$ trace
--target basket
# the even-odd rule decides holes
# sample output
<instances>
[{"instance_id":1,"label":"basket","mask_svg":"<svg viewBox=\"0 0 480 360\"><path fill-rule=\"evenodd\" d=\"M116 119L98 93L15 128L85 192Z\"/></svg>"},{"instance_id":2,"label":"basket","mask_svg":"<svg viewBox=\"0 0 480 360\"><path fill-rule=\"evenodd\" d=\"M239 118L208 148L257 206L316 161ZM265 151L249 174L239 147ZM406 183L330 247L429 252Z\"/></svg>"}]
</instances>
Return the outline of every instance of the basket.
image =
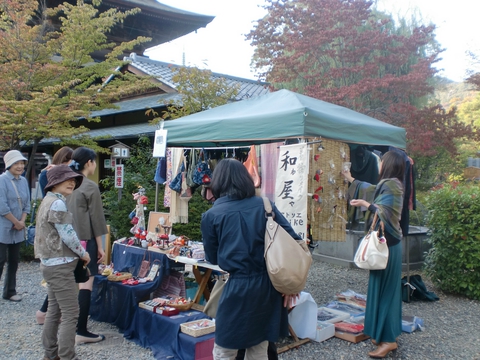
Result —
<instances>
[{"instance_id":1,"label":"basket","mask_svg":"<svg viewBox=\"0 0 480 360\"><path fill-rule=\"evenodd\" d=\"M193 337L197 337L205 335L211 333L215 331L215 323L211 320L206 319L198 320L180 324L180 330L184 333ZM207 326L198 327L198 324L203 324Z\"/></svg>"},{"instance_id":2,"label":"basket","mask_svg":"<svg viewBox=\"0 0 480 360\"><path fill-rule=\"evenodd\" d=\"M127 272L121 272L119 273L115 273L110 275L109 274L107 278L109 281L113 281L116 282L121 281L132 278L132 274Z\"/></svg>"},{"instance_id":3,"label":"basket","mask_svg":"<svg viewBox=\"0 0 480 360\"><path fill-rule=\"evenodd\" d=\"M168 306L171 307L178 309L180 311L186 311L190 310L190 309L193 305L193 301L191 301L185 304L175 304L169 303Z\"/></svg>"}]
</instances>

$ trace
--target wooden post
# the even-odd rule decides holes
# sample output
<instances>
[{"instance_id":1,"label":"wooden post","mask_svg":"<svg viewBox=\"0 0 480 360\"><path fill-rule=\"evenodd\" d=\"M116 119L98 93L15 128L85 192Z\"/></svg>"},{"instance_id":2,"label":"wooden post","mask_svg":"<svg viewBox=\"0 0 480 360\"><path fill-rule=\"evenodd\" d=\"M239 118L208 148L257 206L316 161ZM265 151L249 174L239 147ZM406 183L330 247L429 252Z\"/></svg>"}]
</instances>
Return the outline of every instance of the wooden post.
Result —
<instances>
[{"instance_id":1,"label":"wooden post","mask_svg":"<svg viewBox=\"0 0 480 360\"><path fill-rule=\"evenodd\" d=\"M111 260L111 256L112 246L111 242L110 225L107 225L107 229L108 231L106 235L105 236L105 245L104 250L106 255L105 258L103 262L103 264L107 265L110 264Z\"/></svg>"}]
</instances>

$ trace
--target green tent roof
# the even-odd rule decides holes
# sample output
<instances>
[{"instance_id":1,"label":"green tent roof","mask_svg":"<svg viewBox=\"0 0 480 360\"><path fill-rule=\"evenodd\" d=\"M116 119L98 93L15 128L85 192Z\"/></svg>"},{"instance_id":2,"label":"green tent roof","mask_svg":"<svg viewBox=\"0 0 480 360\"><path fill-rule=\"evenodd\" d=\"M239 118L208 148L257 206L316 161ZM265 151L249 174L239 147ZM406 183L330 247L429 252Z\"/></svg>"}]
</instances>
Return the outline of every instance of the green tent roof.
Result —
<instances>
[{"instance_id":1,"label":"green tent roof","mask_svg":"<svg viewBox=\"0 0 480 360\"><path fill-rule=\"evenodd\" d=\"M394 146L402 149L406 148L406 130L381 121L346 108L286 90L280 90L254 98L228 104L178 119L165 122L164 128L168 130L167 139L168 146L179 147L215 147L240 146L282 141L289 138L310 138L319 137L351 143L370 145Z\"/></svg>"}]
</instances>

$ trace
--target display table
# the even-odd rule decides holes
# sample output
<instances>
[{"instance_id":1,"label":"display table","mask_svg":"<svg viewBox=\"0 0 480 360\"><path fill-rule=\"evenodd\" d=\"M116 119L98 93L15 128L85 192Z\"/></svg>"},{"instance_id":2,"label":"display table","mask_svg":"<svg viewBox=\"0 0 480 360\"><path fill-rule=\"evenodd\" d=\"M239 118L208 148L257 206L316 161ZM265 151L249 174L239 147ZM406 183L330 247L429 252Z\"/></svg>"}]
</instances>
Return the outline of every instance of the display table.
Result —
<instances>
[{"instance_id":1,"label":"display table","mask_svg":"<svg viewBox=\"0 0 480 360\"><path fill-rule=\"evenodd\" d=\"M90 310L90 315L94 320L113 324L123 331L130 325L140 301L148 299L151 293L160 286L163 276L169 274L169 260L166 255L156 252L147 252L146 260L150 258L151 265L156 259L161 265L158 274L154 281L149 282L132 286L123 284L119 282L108 281L106 276L95 275ZM112 254L112 261L116 271L127 271L135 275L138 271L146 250L138 247L127 246L122 244L114 243Z\"/></svg>"},{"instance_id":2,"label":"display table","mask_svg":"<svg viewBox=\"0 0 480 360\"><path fill-rule=\"evenodd\" d=\"M131 323L125 331L124 336L142 346L151 349L155 358L156 359L189 360L203 360L212 359L212 353L214 341L214 333L209 334L196 338L180 332L180 324L186 322L208 318L204 313L195 310L182 312L178 315L170 317L160 315L141 308L137 308Z\"/></svg>"}]
</instances>

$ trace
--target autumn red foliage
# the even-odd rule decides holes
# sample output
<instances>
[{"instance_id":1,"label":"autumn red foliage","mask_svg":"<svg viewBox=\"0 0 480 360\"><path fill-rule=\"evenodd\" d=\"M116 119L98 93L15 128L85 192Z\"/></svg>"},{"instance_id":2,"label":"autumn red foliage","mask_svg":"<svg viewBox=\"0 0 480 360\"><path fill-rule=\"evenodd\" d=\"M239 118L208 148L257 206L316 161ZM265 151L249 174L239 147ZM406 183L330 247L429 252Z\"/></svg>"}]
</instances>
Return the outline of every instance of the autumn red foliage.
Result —
<instances>
[{"instance_id":1,"label":"autumn red foliage","mask_svg":"<svg viewBox=\"0 0 480 360\"><path fill-rule=\"evenodd\" d=\"M440 106L427 106L426 96L433 92L432 79L437 71L433 66L442 50L435 40L435 26L410 26L403 22L396 26L391 17L373 10L372 1L360 0L296 0L288 1L266 0L268 15L259 21L247 37L255 47L254 66L263 72L262 76L273 85L274 89L286 88L316 98L343 106L406 129L409 153L424 156L435 154L440 146L452 153L456 152L454 138L472 135L472 127L457 123L454 110L446 111Z\"/></svg>"}]
</instances>

